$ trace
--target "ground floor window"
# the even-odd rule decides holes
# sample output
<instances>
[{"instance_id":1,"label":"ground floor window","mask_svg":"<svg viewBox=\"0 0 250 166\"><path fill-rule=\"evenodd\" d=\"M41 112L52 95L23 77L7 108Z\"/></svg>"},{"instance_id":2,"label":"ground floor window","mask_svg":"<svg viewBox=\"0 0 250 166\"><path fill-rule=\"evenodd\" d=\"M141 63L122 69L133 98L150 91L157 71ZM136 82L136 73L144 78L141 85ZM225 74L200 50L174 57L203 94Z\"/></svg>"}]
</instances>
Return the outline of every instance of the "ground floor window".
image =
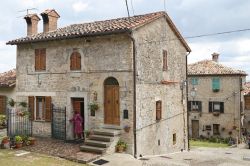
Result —
<instances>
[{"instance_id":1,"label":"ground floor window","mask_svg":"<svg viewBox=\"0 0 250 166\"><path fill-rule=\"evenodd\" d=\"M176 133L174 133L173 136L173 145L177 144L176 143Z\"/></svg>"},{"instance_id":2,"label":"ground floor window","mask_svg":"<svg viewBox=\"0 0 250 166\"><path fill-rule=\"evenodd\" d=\"M51 112L52 114L51 97L49 96L29 96L28 101L29 108L31 113L32 120L38 120L51 121L51 116L52 118Z\"/></svg>"},{"instance_id":3,"label":"ground floor window","mask_svg":"<svg viewBox=\"0 0 250 166\"><path fill-rule=\"evenodd\" d=\"M213 124L213 135L219 135L220 134L219 129L220 125L218 124Z\"/></svg>"}]
</instances>

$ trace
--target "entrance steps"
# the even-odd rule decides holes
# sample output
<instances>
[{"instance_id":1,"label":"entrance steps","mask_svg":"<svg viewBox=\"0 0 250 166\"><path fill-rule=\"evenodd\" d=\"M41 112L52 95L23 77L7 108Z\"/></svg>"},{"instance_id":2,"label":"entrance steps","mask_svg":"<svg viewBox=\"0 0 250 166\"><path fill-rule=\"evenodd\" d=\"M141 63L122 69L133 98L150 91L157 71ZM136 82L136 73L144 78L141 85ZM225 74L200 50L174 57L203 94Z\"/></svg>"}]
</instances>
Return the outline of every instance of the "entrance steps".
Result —
<instances>
[{"instance_id":1,"label":"entrance steps","mask_svg":"<svg viewBox=\"0 0 250 166\"><path fill-rule=\"evenodd\" d=\"M122 130L118 129L102 128L100 129L95 129L93 130L93 134L91 135L85 140L84 145L80 146L80 150L84 152L91 152L101 154L108 153L109 151L113 151L115 150L115 146L117 142L119 139L119 135L121 135L121 131Z\"/></svg>"}]
</instances>

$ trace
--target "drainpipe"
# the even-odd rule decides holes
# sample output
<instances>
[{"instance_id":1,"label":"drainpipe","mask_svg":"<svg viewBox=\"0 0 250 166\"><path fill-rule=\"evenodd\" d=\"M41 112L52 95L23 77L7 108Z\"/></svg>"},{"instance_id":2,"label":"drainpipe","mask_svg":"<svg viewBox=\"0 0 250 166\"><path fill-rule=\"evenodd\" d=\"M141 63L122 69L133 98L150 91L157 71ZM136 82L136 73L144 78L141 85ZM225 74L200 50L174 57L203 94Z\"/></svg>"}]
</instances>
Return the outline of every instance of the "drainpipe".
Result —
<instances>
[{"instance_id":1,"label":"drainpipe","mask_svg":"<svg viewBox=\"0 0 250 166\"><path fill-rule=\"evenodd\" d=\"M134 143L134 158L137 158L137 147L136 130L136 51L135 40L133 36L132 35L132 31L130 31L128 35L131 40L132 40L133 46L133 93L134 91L133 96L133 127Z\"/></svg>"},{"instance_id":2,"label":"drainpipe","mask_svg":"<svg viewBox=\"0 0 250 166\"><path fill-rule=\"evenodd\" d=\"M188 60L188 55L192 52L188 52L186 56L186 82L187 80L186 85L186 103L187 117L187 123L186 121L187 125L187 135L188 147L188 151L190 149L189 138L189 120L188 105L188 62L187 64Z\"/></svg>"}]
</instances>

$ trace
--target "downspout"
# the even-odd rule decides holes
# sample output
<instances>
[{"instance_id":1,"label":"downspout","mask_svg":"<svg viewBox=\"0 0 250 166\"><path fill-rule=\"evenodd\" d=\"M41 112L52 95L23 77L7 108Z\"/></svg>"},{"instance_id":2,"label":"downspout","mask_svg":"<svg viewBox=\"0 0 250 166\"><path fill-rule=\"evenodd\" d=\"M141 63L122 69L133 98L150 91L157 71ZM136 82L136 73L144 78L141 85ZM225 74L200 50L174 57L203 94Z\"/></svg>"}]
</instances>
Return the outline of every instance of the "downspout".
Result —
<instances>
[{"instance_id":1,"label":"downspout","mask_svg":"<svg viewBox=\"0 0 250 166\"><path fill-rule=\"evenodd\" d=\"M190 149L189 136L189 120L188 105L188 62L187 64L188 60L188 55L192 52L188 52L188 54L186 56L186 104L187 118L187 123L186 121L187 127L187 135L188 147L188 151Z\"/></svg>"},{"instance_id":2,"label":"downspout","mask_svg":"<svg viewBox=\"0 0 250 166\"><path fill-rule=\"evenodd\" d=\"M130 31L129 35L128 35L131 40L132 40L133 46L133 127L134 143L134 158L137 158L137 147L136 130L136 51L135 40L133 36L132 35L132 31Z\"/></svg>"},{"instance_id":3,"label":"downspout","mask_svg":"<svg viewBox=\"0 0 250 166\"><path fill-rule=\"evenodd\" d=\"M238 104L240 104L239 119L239 139L241 142L242 129L243 125L242 127L241 121L242 117L240 116L243 114L241 114L243 110L242 109L241 94L241 89L242 85L241 76L239 78L240 85L239 88L239 97L240 103Z\"/></svg>"}]
</instances>

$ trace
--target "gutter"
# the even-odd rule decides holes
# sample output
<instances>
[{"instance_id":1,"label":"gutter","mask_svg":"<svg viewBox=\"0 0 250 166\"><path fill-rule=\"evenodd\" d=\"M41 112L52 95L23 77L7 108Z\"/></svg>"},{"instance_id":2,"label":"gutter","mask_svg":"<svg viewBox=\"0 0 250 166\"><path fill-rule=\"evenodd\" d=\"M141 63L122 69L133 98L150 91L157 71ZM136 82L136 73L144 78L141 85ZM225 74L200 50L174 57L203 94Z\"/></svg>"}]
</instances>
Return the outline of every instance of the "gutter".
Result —
<instances>
[{"instance_id":1,"label":"gutter","mask_svg":"<svg viewBox=\"0 0 250 166\"><path fill-rule=\"evenodd\" d=\"M132 40L133 46L133 93L134 91L133 96L133 127L134 143L134 158L137 158L137 147L136 126L136 53L135 40L133 36L132 35L132 31L130 31L130 33L128 35L131 40Z\"/></svg>"},{"instance_id":2,"label":"gutter","mask_svg":"<svg viewBox=\"0 0 250 166\"><path fill-rule=\"evenodd\" d=\"M189 120L188 105L188 62L187 64L188 60L188 55L192 52L188 52L188 54L186 56L186 82L187 80L186 85L186 103L187 117L187 123L186 121L187 127L187 134L188 148L187 150L189 151L190 150L189 135Z\"/></svg>"}]
</instances>

